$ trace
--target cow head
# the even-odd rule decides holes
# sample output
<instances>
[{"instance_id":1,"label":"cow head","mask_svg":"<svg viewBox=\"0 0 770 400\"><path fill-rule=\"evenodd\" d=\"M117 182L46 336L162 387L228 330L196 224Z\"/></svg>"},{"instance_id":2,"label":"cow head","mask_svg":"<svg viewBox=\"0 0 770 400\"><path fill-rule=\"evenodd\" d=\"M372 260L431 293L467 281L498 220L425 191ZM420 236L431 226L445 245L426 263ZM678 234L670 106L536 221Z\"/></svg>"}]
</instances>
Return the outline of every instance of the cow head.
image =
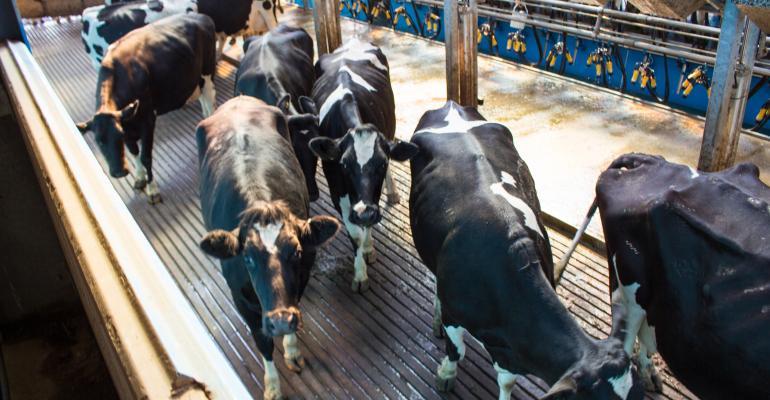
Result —
<instances>
[{"instance_id":1,"label":"cow head","mask_svg":"<svg viewBox=\"0 0 770 400\"><path fill-rule=\"evenodd\" d=\"M95 140L100 150L108 165L110 175L115 178L120 178L124 177L128 174L127 163L125 158L124 143L124 124L130 121L136 117L139 110L139 100L133 102L121 110L117 111L100 111L96 113L92 119L86 122L78 124L77 128L84 134L90 131L94 132Z\"/></svg>"},{"instance_id":2,"label":"cow head","mask_svg":"<svg viewBox=\"0 0 770 400\"><path fill-rule=\"evenodd\" d=\"M262 329L267 336L277 336L296 332L301 319L298 304L301 293L307 283L312 265L312 257L303 257L303 252L313 252L332 238L338 230L340 226L336 219L326 216L319 216L306 220L301 220L295 217L283 202L259 202L243 213L239 227L232 231L216 230L209 232L200 243L202 250L212 256L222 259L240 258L249 275L250 283L260 302L262 313Z\"/></svg>"},{"instance_id":3,"label":"cow head","mask_svg":"<svg viewBox=\"0 0 770 400\"><path fill-rule=\"evenodd\" d=\"M624 348L622 342L619 338L625 333L624 327L615 326L611 337L605 340L592 342L590 350L585 352L583 358L573 365L551 388L541 400L593 400L641 400L644 396L644 388L643 383Z\"/></svg>"},{"instance_id":4,"label":"cow head","mask_svg":"<svg viewBox=\"0 0 770 400\"><path fill-rule=\"evenodd\" d=\"M291 96L286 93L277 103L277 107L281 109L287 117L288 128L291 136L292 145L304 175L309 195L310 201L316 201L319 197L319 190L315 179L318 157L310 150L309 142L313 139L319 136L319 125L318 112L315 104L313 100L305 96L299 98L299 108L292 112Z\"/></svg>"},{"instance_id":5,"label":"cow head","mask_svg":"<svg viewBox=\"0 0 770 400\"><path fill-rule=\"evenodd\" d=\"M382 190L382 186L388 169L389 159L402 162L410 159L418 153L418 147L412 143L398 141L392 144L373 124L361 124L350 130L342 137L336 140L326 137L319 137L310 141L310 147L313 152L324 161L335 162L339 164L350 198L351 209L348 218L352 223L367 227L372 226L380 221L381 217L378 205Z\"/></svg>"}]
</instances>

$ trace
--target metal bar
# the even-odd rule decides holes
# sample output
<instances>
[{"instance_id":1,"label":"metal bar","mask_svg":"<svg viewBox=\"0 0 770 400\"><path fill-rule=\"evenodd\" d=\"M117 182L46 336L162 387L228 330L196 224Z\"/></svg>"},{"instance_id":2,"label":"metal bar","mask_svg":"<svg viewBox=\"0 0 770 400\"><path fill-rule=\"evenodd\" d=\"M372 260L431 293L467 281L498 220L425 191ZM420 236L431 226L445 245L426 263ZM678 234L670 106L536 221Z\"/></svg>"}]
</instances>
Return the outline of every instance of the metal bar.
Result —
<instances>
[{"instance_id":1,"label":"metal bar","mask_svg":"<svg viewBox=\"0 0 770 400\"><path fill-rule=\"evenodd\" d=\"M727 154L726 164L731 167L735 162L739 139L740 138L748 100L748 95L751 85L753 70L758 50L758 44L761 33L760 29L756 24L749 20L745 35L744 44L742 48L742 53L736 71L738 80L736 90L731 107L732 113L732 118L730 122L730 142Z\"/></svg>"},{"instance_id":2,"label":"metal bar","mask_svg":"<svg viewBox=\"0 0 770 400\"><path fill-rule=\"evenodd\" d=\"M339 4L338 0L316 0L314 8L313 6L314 24L316 33L317 51L319 57L324 54L330 53L340 46L341 42L341 34L339 18Z\"/></svg>"},{"instance_id":3,"label":"metal bar","mask_svg":"<svg viewBox=\"0 0 770 400\"><path fill-rule=\"evenodd\" d=\"M715 57L695 54L690 51L683 51L673 50L666 47L653 44L644 41L625 38L619 38L616 36L605 33L596 34L592 31L579 29L564 25L558 25L500 12L493 12L481 9L478 15L496 18L499 20L521 22L530 25L550 30L556 32L565 32L571 35L591 40L604 41L617 44L626 47L661 55L665 55L676 58L681 58L693 63L702 64L714 65L716 60ZM415 0L416 3L424 4L441 7L444 4L435 0ZM761 76L770 76L770 68L763 68L755 67L754 73Z\"/></svg>"},{"instance_id":4,"label":"metal bar","mask_svg":"<svg viewBox=\"0 0 770 400\"><path fill-rule=\"evenodd\" d=\"M461 32L459 26L459 6L457 0L445 0L444 5L444 25L446 60L446 69L447 99L460 103L461 101L460 95L459 78L460 71L459 60L461 48L459 47ZM437 2L439 6L442 3Z\"/></svg>"},{"instance_id":5,"label":"metal bar","mask_svg":"<svg viewBox=\"0 0 770 400\"><path fill-rule=\"evenodd\" d=\"M460 17L462 41L462 51L461 60L462 66L461 73L459 77L461 105L474 107L478 107L478 68L477 63L478 49L476 37L477 33L478 11L477 0L469 0L467 5L461 7Z\"/></svg>"},{"instance_id":6,"label":"metal bar","mask_svg":"<svg viewBox=\"0 0 770 400\"><path fill-rule=\"evenodd\" d=\"M708 105L704 132L698 166L700 170L711 172L721 170L729 166L727 161L734 156L735 148L731 148L731 129L729 125L732 121L733 105L732 97L737 85L735 73L737 64L733 61L738 58L742 33L746 24L746 18L738 9L733 0L727 0L723 14L722 31L717 52L716 62L712 79L711 94Z\"/></svg>"}]
</instances>

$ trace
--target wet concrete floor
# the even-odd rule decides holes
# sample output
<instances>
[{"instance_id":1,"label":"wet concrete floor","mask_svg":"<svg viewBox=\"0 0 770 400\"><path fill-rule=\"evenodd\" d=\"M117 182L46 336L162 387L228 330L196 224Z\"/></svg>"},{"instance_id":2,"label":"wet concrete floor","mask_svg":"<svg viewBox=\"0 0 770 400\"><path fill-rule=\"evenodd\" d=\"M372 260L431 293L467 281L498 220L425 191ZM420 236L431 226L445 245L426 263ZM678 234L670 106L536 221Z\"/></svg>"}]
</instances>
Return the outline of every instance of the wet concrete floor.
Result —
<instances>
[{"instance_id":1,"label":"wet concrete floor","mask_svg":"<svg viewBox=\"0 0 770 400\"><path fill-rule=\"evenodd\" d=\"M513 134L516 147L532 171L543 210L569 224L578 225L593 200L596 181L600 173L618 156L632 151L661 155L670 161L696 166L699 153L704 123L703 119L609 92L582 83L534 70L480 54L479 61L479 96L485 103L478 109L488 119L506 125ZM392 84L396 99L397 136L405 141L410 138L422 114L427 110L441 107L446 99L445 74L445 52L443 44L342 18L342 41L359 34L381 47L389 61ZM770 146L766 141L743 135L740 142L738 162L753 162L759 166L763 182L770 183ZM312 13L295 7L288 7L281 19L302 26L314 37ZM589 231L598 236L602 236L599 221L596 217Z\"/></svg>"}]
</instances>

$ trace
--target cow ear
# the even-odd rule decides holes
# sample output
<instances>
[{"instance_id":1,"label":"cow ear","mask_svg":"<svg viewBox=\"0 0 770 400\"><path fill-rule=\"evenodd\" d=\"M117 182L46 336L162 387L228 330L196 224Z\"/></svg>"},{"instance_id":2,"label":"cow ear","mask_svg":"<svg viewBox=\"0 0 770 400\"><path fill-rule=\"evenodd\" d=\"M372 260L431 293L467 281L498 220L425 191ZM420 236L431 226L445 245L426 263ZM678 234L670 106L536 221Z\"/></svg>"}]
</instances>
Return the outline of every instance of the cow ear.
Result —
<instances>
[{"instance_id":1,"label":"cow ear","mask_svg":"<svg viewBox=\"0 0 770 400\"><path fill-rule=\"evenodd\" d=\"M316 247L322 246L334 237L340 228L340 224L335 218L328 216L318 216L307 220L302 230L301 242L303 246Z\"/></svg>"},{"instance_id":2,"label":"cow ear","mask_svg":"<svg viewBox=\"0 0 770 400\"><path fill-rule=\"evenodd\" d=\"M338 142L332 139L325 137L317 137L309 141L309 147L314 154L323 160L328 161L335 161L339 159L341 155Z\"/></svg>"},{"instance_id":3,"label":"cow ear","mask_svg":"<svg viewBox=\"0 0 770 400\"><path fill-rule=\"evenodd\" d=\"M419 147L411 142L398 141L398 142L390 144L390 159L400 162L406 161L410 159L416 155L419 151Z\"/></svg>"},{"instance_id":4,"label":"cow ear","mask_svg":"<svg viewBox=\"0 0 770 400\"><path fill-rule=\"evenodd\" d=\"M291 95L289 94L285 94L277 101L276 105L284 114L288 115L290 111L291 105Z\"/></svg>"},{"instance_id":5,"label":"cow ear","mask_svg":"<svg viewBox=\"0 0 770 400\"><path fill-rule=\"evenodd\" d=\"M310 98L306 96L300 96L299 101L303 113L309 114L318 115L317 107L314 101Z\"/></svg>"},{"instance_id":6,"label":"cow ear","mask_svg":"<svg viewBox=\"0 0 770 400\"><path fill-rule=\"evenodd\" d=\"M234 257L241 252L241 248L238 236L239 229L237 227L235 231L216 230L209 232L203 239L200 244L200 248L207 254L222 260Z\"/></svg>"},{"instance_id":7,"label":"cow ear","mask_svg":"<svg viewBox=\"0 0 770 400\"><path fill-rule=\"evenodd\" d=\"M574 378L570 376L565 376L555 383L550 389L540 400L565 400L570 398L577 393L577 384Z\"/></svg>"},{"instance_id":8,"label":"cow ear","mask_svg":"<svg viewBox=\"0 0 770 400\"><path fill-rule=\"evenodd\" d=\"M83 134L85 134L90 131L92 130L93 123L93 119L90 120L85 122L83 122L76 124L77 129Z\"/></svg>"},{"instance_id":9,"label":"cow ear","mask_svg":"<svg viewBox=\"0 0 770 400\"><path fill-rule=\"evenodd\" d=\"M120 111L120 119L121 123L129 121L136 117L138 113L139 107L139 100L135 100Z\"/></svg>"}]
</instances>

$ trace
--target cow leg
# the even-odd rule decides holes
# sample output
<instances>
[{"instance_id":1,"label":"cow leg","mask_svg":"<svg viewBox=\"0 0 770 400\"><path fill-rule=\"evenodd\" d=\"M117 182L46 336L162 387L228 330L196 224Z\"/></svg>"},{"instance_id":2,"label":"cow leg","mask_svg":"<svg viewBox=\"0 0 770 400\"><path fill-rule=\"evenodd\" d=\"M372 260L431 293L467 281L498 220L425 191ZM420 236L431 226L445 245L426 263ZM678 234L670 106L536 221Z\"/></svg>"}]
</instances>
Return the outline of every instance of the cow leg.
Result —
<instances>
[{"instance_id":1,"label":"cow leg","mask_svg":"<svg viewBox=\"0 0 770 400\"><path fill-rule=\"evenodd\" d=\"M518 376L502 368L496 363L494 363L494 368L497 373L497 381L499 388L499 400L510 400L511 394Z\"/></svg>"},{"instance_id":2,"label":"cow leg","mask_svg":"<svg viewBox=\"0 0 770 400\"><path fill-rule=\"evenodd\" d=\"M277 400L282 398L279 375L273 359L274 347L273 338L262 334L261 317L260 313L256 312L243 301L237 291L232 292L235 305L238 312L249 327L258 349L262 358L264 370L264 389L263 398L266 400Z\"/></svg>"},{"instance_id":3,"label":"cow leg","mask_svg":"<svg viewBox=\"0 0 770 400\"><path fill-rule=\"evenodd\" d=\"M369 285L367 271L367 267L365 259L365 251L366 229L354 224L349 220L350 210L350 201L347 195L340 198L339 204L344 223L347 231L356 250L356 254L354 262L354 277L351 287L354 292L361 293L367 290ZM371 236L370 228L368 235Z\"/></svg>"},{"instance_id":4,"label":"cow leg","mask_svg":"<svg viewBox=\"0 0 770 400\"><path fill-rule=\"evenodd\" d=\"M439 298L437 292L434 297L434 311L432 328L434 337L438 338L442 338L444 336L443 333L442 321L441 312L441 302Z\"/></svg>"},{"instance_id":5,"label":"cow leg","mask_svg":"<svg viewBox=\"0 0 770 400\"><path fill-rule=\"evenodd\" d=\"M442 361L437 371L436 384L438 390L444 392L453 390L457 374L457 363L464 358L466 349L463 338L465 329L459 326L449 326L445 325L444 328L447 335L445 340L447 356Z\"/></svg>"},{"instance_id":6,"label":"cow leg","mask_svg":"<svg viewBox=\"0 0 770 400\"><path fill-rule=\"evenodd\" d=\"M661 393L663 388L662 381L653 363L651 358L653 354L657 353L657 343L654 328L650 327L645 317L641 325L639 332L639 338L640 346L637 360L640 373L645 385L645 390Z\"/></svg>"},{"instance_id":7,"label":"cow leg","mask_svg":"<svg viewBox=\"0 0 770 400\"><path fill-rule=\"evenodd\" d=\"M128 155L130 159L134 169L134 178L135 178L133 186L135 190L143 191L147 184L147 171L141 161L141 159L139 156L139 150L137 142L130 142L126 141L126 147L128 150Z\"/></svg>"},{"instance_id":8,"label":"cow leg","mask_svg":"<svg viewBox=\"0 0 770 400\"><path fill-rule=\"evenodd\" d=\"M162 202L162 198L157 183L154 179L152 168L152 155L154 127L154 119L149 127L150 129L142 141L142 146L140 156L141 163L147 171L147 177L146 194L148 195L150 204L156 204Z\"/></svg>"},{"instance_id":9,"label":"cow leg","mask_svg":"<svg viewBox=\"0 0 770 400\"><path fill-rule=\"evenodd\" d=\"M392 166L389 165L386 174L385 178L386 196L386 202L390 205L395 205L400 203L400 196L398 192L397 185L392 173Z\"/></svg>"},{"instance_id":10,"label":"cow leg","mask_svg":"<svg viewBox=\"0 0 770 400\"><path fill-rule=\"evenodd\" d=\"M292 334L288 334L283 336L284 355L284 359L287 367L292 371L298 373L305 367L305 361L299 349L296 333Z\"/></svg>"},{"instance_id":11,"label":"cow leg","mask_svg":"<svg viewBox=\"0 0 770 400\"><path fill-rule=\"evenodd\" d=\"M202 111L203 116L207 118L212 115L216 105L216 96L214 84L212 79L212 75L205 75L201 78L203 82L201 90L201 94L199 100L201 105Z\"/></svg>"},{"instance_id":12,"label":"cow leg","mask_svg":"<svg viewBox=\"0 0 770 400\"><path fill-rule=\"evenodd\" d=\"M368 264L372 264L376 262L377 256L376 252L374 248L372 233L372 227L367 227L369 228L364 228L364 236L363 234L364 240L363 248L365 262Z\"/></svg>"}]
</instances>

